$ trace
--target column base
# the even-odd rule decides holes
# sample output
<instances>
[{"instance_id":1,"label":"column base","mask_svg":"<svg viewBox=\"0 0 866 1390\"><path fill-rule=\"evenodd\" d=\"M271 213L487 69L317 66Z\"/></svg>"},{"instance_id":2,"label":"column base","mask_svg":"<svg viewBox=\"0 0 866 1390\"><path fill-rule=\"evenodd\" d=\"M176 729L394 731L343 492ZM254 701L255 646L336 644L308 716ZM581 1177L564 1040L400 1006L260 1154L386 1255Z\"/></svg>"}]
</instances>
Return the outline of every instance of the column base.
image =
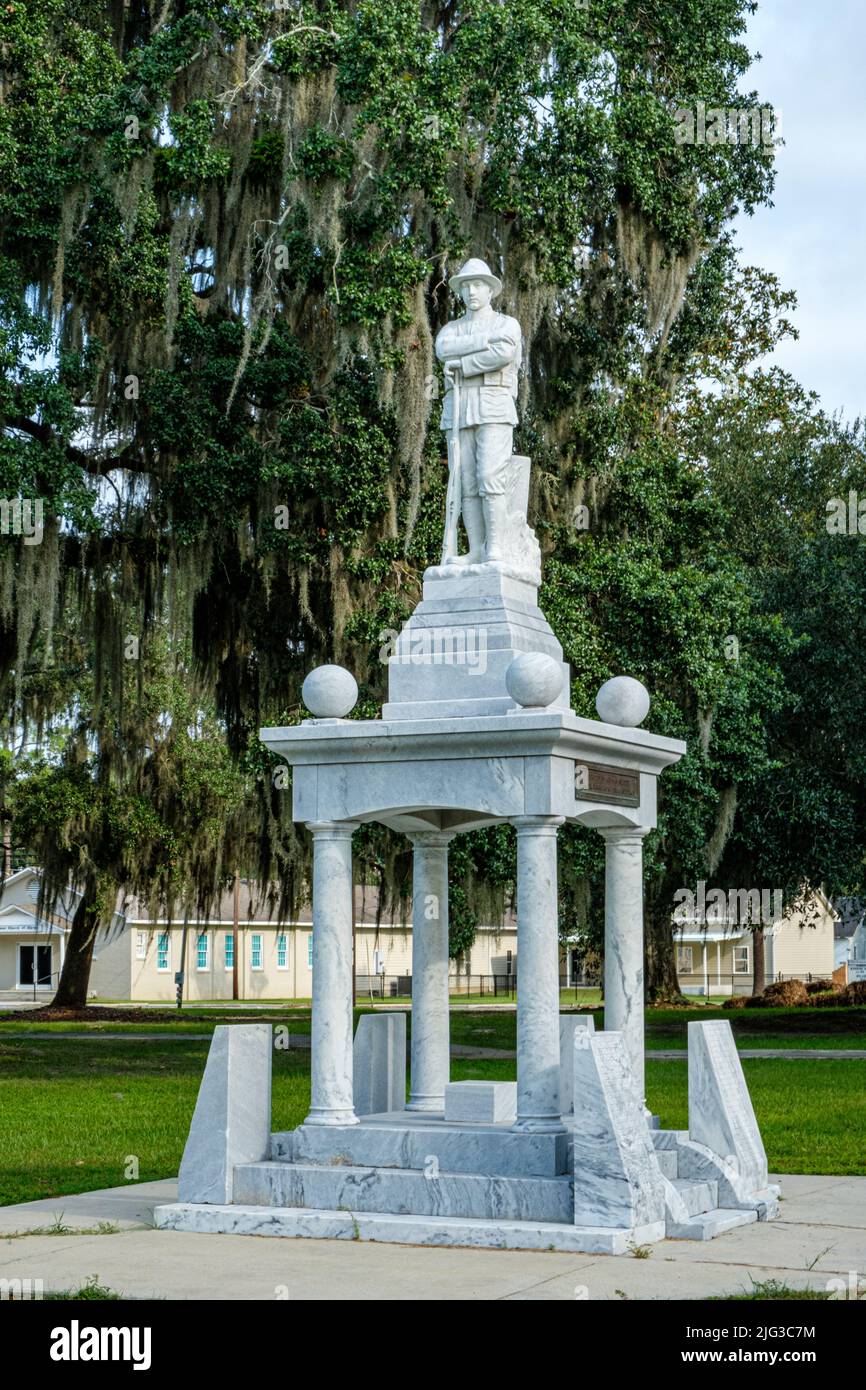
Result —
<instances>
[{"instance_id":1,"label":"column base","mask_svg":"<svg viewBox=\"0 0 866 1390\"><path fill-rule=\"evenodd\" d=\"M358 1117L352 1109L321 1109L311 1111L303 1122L304 1126L337 1126L354 1125L360 1123Z\"/></svg>"},{"instance_id":2,"label":"column base","mask_svg":"<svg viewBox=\"0 0 866 1390\"><path fill-rule=\"evenodd\" d=\"M437 1113L444 1116L445 1102L444 1095L436 1096L410 1098L405 1107L407 1111L419 1113Z\"/></svg>"},{"instance_id":3,"label":"column base","mask_svg":"<svg viewBox=\"0 0 866 1390\"><path fill-rule=\"evenodd\" d=\"M511 1132L534 1133L567 1133L567 1127L561 1120L550 1117L524 1117L517 1120L511 1127Z\"/></svg>"}]
</instances>

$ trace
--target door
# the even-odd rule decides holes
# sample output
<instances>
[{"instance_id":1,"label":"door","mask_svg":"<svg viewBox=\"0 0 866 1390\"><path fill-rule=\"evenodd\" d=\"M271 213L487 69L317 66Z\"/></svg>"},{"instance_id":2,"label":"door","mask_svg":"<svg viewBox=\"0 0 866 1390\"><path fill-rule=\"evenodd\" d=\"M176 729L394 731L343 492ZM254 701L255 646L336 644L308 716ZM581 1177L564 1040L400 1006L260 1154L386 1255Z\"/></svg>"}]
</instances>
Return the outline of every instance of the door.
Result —
<instances>
[{"instance_id":1,"label":"door","mask_svg":"<svg viewBox=\"0 0 866 1390\"><path fill-rule=\"evenodd\" d=\"M51 985L51 947L47 945L19 945L19 985Z\"/></svg>"}]
</instances>

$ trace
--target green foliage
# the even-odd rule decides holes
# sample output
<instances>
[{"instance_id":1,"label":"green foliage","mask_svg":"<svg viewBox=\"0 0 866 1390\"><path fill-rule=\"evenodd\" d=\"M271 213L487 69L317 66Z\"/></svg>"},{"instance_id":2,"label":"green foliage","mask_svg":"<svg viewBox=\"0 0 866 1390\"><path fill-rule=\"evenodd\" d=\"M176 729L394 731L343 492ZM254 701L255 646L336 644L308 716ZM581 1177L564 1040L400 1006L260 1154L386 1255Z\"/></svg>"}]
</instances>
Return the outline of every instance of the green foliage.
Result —
<instances>
[{"instance_id":1,"label":"green foliage","mask_svg":"<svg viewBox=\"0 0 866 1390\"><path fill-rule=\"evenodd\" d=\"M0 675L8 727L30 720L52 758L32 775L33 807L56 782L56 871L131 875L205 896L228 868L216 842L220 815L230 822L229 856L301 887L304 859L255 734L260 724L296 719L305 670L323 659L350 664L362 690L357 715L373 716L384 693L383 630L398 627L418 597L420 573L437 555L444 483L431 338L449 313L446 279L467 252L505 263L505 307L525 323L528 365L518 443L535 461L531 516L546 555L543 605L573 667L573 707L591 716L599 683L624 670L651 688L653 729L688 741L689 755L663 778L658 832L647 842L649 936L670 967L670 888L715 873L802 874L838 887L860 881L863 764L857 655L862 646L863 566L845 540L820 534L826 497L862 479L863 433L831 423L788 377L754 364L790 331L791 296L762 269L738 266L730 219L769 200L774 178L770 146L676 144L675 111L696 102L754 110L759 96L742 90L748 0L596 0L588 9L551 0L479 0L468 9L419 7L413 0L293 0L290 7L202 0L104 10L87 0L15 0L0 12L4 83L0 122L0 494L44 498L51 518L54 568L10 547L0 615ZM466 951L481 914L494 918L513 882L511 834L497 830L463 838L452 847L452 952ZM561 833L562 935L598 936L602 864L598 837L571 827ZM395 874L400 854L386 835L367 844L370 872ZM136 669L123 656L127 633L142 635L146 658ZM823 621L820 595L832 595L833 620Z\"/></svg>"}]
</instances>

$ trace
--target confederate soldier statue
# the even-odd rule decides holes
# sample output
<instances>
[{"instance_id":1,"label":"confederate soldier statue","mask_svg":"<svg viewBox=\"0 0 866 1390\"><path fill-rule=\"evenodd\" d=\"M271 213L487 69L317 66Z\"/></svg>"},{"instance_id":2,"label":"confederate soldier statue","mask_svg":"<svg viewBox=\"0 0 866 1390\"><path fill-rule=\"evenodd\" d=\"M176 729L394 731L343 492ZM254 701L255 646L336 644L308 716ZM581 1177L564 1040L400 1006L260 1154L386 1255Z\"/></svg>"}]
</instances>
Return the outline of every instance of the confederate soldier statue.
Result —
<instances>
[{"instance_id":1,"label":"confederate soldier statue","mask_svg":"<svg viewBox=\"0 0 866 1390\"><path fill-rule=\"evenodd\" d=\"M440 427L448 433L449 481L442 563L463 566L516 559L513 543L520 539L515 533L515 521L526 531L525 518L513 512L518 465L529 460L515 459L512 452L513 427L518 421L515 405L518 373L522 355L522 330L516 319L494 311L490 301L500 293L503 284L482 259L469 259L449 283L466 305L466 314L444 326L435 339L436 356L444 363L446 389ZM461 513L469 542L469 554L457 557L457 520Z\"/></svg>"}]
</instances>

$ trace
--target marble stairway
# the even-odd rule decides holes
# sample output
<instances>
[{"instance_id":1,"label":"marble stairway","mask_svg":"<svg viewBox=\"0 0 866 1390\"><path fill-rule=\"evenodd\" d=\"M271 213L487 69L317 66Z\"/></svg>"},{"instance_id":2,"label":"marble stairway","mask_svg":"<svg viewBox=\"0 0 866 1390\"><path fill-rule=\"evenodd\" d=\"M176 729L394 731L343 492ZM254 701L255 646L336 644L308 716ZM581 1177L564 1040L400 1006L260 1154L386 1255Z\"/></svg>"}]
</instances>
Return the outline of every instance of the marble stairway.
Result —
<instances>
[{"instance_id":1,"label":"marble stairway","mask_svg":"<svg viewBox=\"0 0 866 1390\"><path fill-rule=\"evenodd\" d=\"M276 1162L236 1166L234 1172L234 1201L238 1204L321 1210L424 1216L453 1216L538 1222L573 1223L573 1181L567 1176L550 1178L458 1173L429 1173L414 1169L369 1168Z\"/></svg>"},{"instance_id":2,"label":"marble stairway","mask_svg":"<svg viewBox=\"0 0 866 1390\"><path fill-rule=\"evenodd\" d=\"M234 1202L243 1205L422 1216L572 1224L575 1216L569 1135L515 1133L508 1123L489 1125L445 1122L441 1115L404 1112L366 1116L355 1126L303 1126L293 1132L273 1134L269 1161L235 1167Z\"/></svg>"},{"instance_id":3,"label":"marble stairway","mask_svg":"<svg viewBox=\"0 0 866 1390\"><path fill-rule=\"evenodd\" d=\"M768 1189L748 1204L720 1205L720 1186L725 1202L737 1201L725 1178L723 1168L699 1146L691 1142L687 1131L659 1130L652 1132L657 1161L666 1185L666 1237L676 1239L707 1240L741 1226L772 1218L779 1212L776 1189Z\"/></svg>"},{"instance_id":4,"label":"marble stairway","mask_svg":"<svg viewBox=\"0 0 866 1390\"><path fill-rule=\"evenodd\" d=\"M444 1097L446 1113L387 1108L389 1097L401 1104L405 1090L405 1049L400 1047L367 1048L368 1057L384 1057L390 1070L374 1087L364 1085L365 1069L356 1059L354 1082L357 1097L378 1099L380 1108L354 1124L306 1123L292 1132L270 1133L270 1030L261 1024L217 1029L180 1171L178 1202L155 1210L158 1228L285 1237L385 1241L396 1243L627 1254L666 1238L704 1241L779 1214L779 1189L769 1181L766 1158L728 1021L689 1023L689 1130L662 1130L645 1109L622 1034L561 1025L561 1054L573 1060L572 1084L559 1091L573 1105L555 1134L515 1127L507 1096L478 1094L485 1083L448 1083L455 1090L470 1084L477 1090ZM392 1016L365 1021L383 1033L395 1030ZM263 1083L251 1088L250 1075L258 1067Z\"/></svg>"},{"instance_id":5,"label":"marble stairway","mask_svg":"<svg viewBox=\"0 0 866 1390\"><path fill-rule=\"evenodd\" d=\"M436 1117L403 1113L368 1117L358 1126L305 1128L272 1136L270 1160L235 1166L233 1200L235 1205L339 1213L495 1220L519 1223L573 1224L574 1189L570 1135L526 1135L513 1133L508 1126L448 1126ZM688 1135L659 1130L654 1132L655 1158L666 1186L666 1233L669 1238L704 1240L759 1219L758 1209L743 1210L719 1207L719 1184L715 1177L680 1175L682 1146Z\"/></svg>"}]
</instances>

